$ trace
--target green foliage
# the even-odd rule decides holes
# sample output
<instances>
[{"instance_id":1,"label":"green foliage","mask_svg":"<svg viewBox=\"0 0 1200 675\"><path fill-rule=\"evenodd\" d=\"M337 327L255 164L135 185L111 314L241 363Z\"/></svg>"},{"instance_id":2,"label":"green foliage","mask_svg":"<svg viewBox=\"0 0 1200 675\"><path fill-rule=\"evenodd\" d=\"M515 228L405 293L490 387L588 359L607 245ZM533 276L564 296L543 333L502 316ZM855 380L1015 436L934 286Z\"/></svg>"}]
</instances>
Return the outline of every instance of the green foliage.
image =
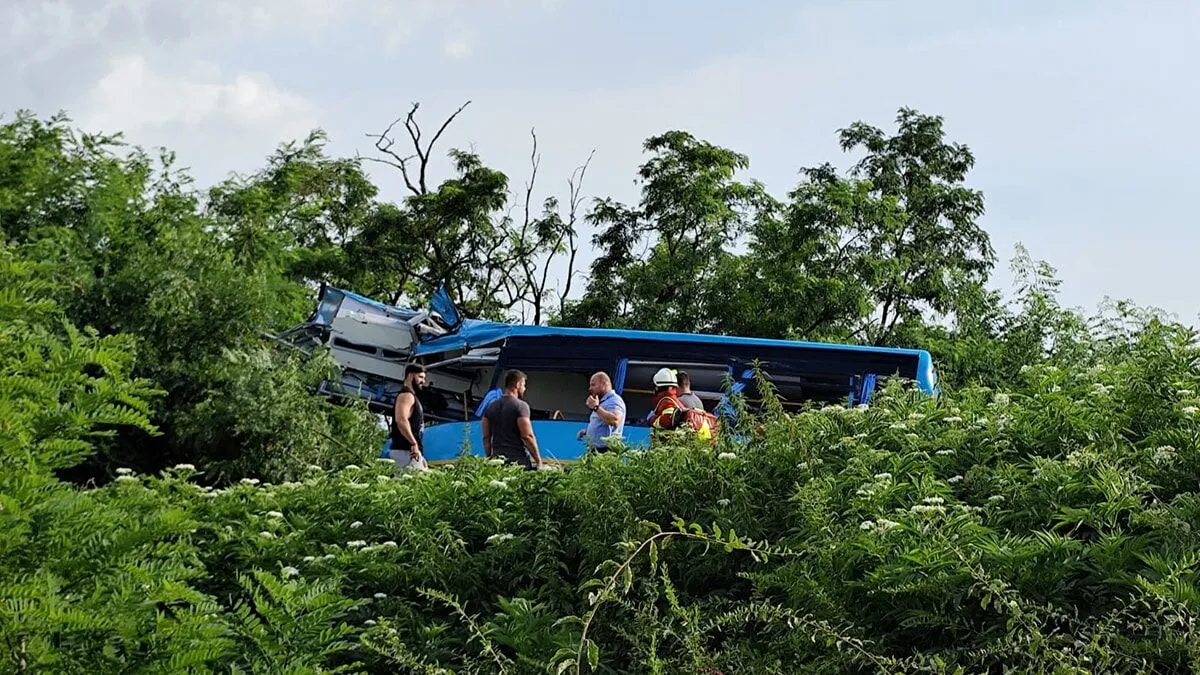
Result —
<instances>
[{"instance_id":1,"label":"green foliage","mask_svg":"<svg viewBox=\"0 0 1200 675\"><path fill-rule=\"evenodd\" d=\"M371 417L320 404L298 394L313 381L282 354L264 352L262 332L291 326L311 309L311 291L296 283L305 267L348 227L346 214L375 193L348 164L323 160L317 136L298 149L285 146L265 173L244 184L229 182L212 192L207 213L186 175L173 170L171 154L163 153L157 166L139 150L120 155L120 139L75 134L62 116L43 122L23 114L0 129L0 223L17 259L41 261L41 275L51 282L38 297L57 300L71 324L92 329L118 347L134 375L151 381L163 395L149 417L161 434L153 436L122 427L88 461L70 471L75 480L105 479L117 465L152 472L179 462L214 465L214 478L228 475L227 467L277 479L312 463L345 460L347 450L316 449L339 442L355 457L366 451L363 444L375 438ZM256 249L249 231L273 233L268 249ZM233 402L243 405L255 397L260 406L231 416ZM262 408L277 396L296 403ZM279 452L280 442L293 442L289 452Z\"/></svg>"},{"instance_id":2,"label":"green foliage","mask_svg":"<svg viewBox=\"0 0 1200 675\"><path fill-rule=\"evenodd\" d=\"M1029 672L1184 672L1200 666L1198 563L1200 396L1200 346L1193 331L1152 320L1097 341L1094 365L1071 370L1049 363L1025 367L1007 392L969 385L936 402L890 385L870 409L833 406L792 415L768 412L743 426L744 443L727 437L715 448L667 445L652 452L590 457L568 471L525 472L474 458L436 471L399 473L386 461L328 471L315 466L277 486L249 478L226 489L195 485L188 465L154 478L125 473L110 486L85 491L45 480L56 455L21 460L45 477L35 490L25 472L5 471L0 605L11 663L63 671L185 670L398 672L972 672L1001 669ZM34 390L8 387L5 405L23 411ZM47 450L80 433L57 425L40 447ZM67 409L87 408L89 399L73 399Z\"/></svg>"},{"instance_id":3,"label":"green foliage","mask_svg":"<svg viewBox=\"0 0 1200 675\"><path fill-rule=\"evenodd\" d=\"M602 201L592 213L607 226L590 291L561 317L596 323L904 342L933 350L948 390L941 400L924 399L891 383L866 409L835 406L786 415L764 379L762 414L743 416L715 447L680 444L589 457L567 471L526 472L474 458L431 471L405 471L373 458L383 436L362 408L332 406L311 393L333 370L326 355L306 360L265 343L260 333L288 325L309 309L311 282L320 277L415 299L446 278L475 315L496 316L548 293L545 285L500 288L496 259L534 280L538 261L572 247L574 222L551 200L519 222L504 215L508 177L456 152L457 174L430 190L424 170L430 147L416 142L420 167L397 164L413 198L382 205L355 162L325 157L320 134L280 150L261 173L225 182L201 198L164 152L156 162L110 138L74 134L61 117L42 122L24 114L0 128L0 610L0 659L6 672L427 672L530 673L671 672L1191 672L1200 667L1200 537L1200 349L1195 332L1124 303L1092 318L1059 307L1054 269L1018 250L1015 303L983 289L992 253L973 220L983 211L980 194L963 186L972 155L943 139L940 119L902 110L895 137L858 123L841 133L845 148L867 151L849 178L813 168L784 205L734 178L747 158L675 131L650 139L638 208ZM503 240L495 258L477 250L487 237ZM746 253L729 252L740 232L750 235Z\"/></svg>"},{"instance_id":4,"label":"green foliage","mask_svg":"<svg viewBox=\"0 0 1200 675\"><path fill-rule=\"evenodd\" d=\"M641 205L635 209L610 200L600 200L588 218L602 230L593 238L601 253L592 265L589 291L556 320L565 324L618 326L652 330L696 331L708 329L713 323L706 300L723 266L734 257L726 250L742 234L756 209L773 207L760 184L745 185L734 180L735 173L748 167L748 157L697 139L685 132L674 131L648 139L643 148L655 154L638 172L643 185Z\"/></svg>"},{"instance_id":5,"label":"green foliage","mask_svg":"<svg viewBox=\"0 0 1200 675\"><path fill-rule=\"evenodd\" d=\"M803 179L783 203L769 196L760 184L736 182L734 174L748 168L749 158L675 130L652 138L644 146L654 156L641 167L642 199L637 209L606 199L598 201L589 219L601 229L593 240L600 253L592 265L589 291L555 320L562 324L604 326L891 344L922 328L928 315L951 318L971 310L964 300L980 295L994 259L988 235L975 221L983 212L983 195L964 184L975 159L967 147L946 141L942 119L901 108L894 136L859 121L840 131L839 139L844 151L866 151L845 178L828 163L802 170Z\"/></svg>"},{"instance_id":6,"label":"green foliage","mask_svg":"<svg viewBox=\"0 0 1200 675\"><path fill-rule=\"evenodd\" d=\"M337 376L336 366L324 352L311 360L301 359L298 354L277 352L266 346L252 350L224 353L204 400L180 416L178 427L182 442L197 448L208 448L208 472L221 482L232 482L244 476L262 476L270 480L294 480L310 465L332 468L373 459L386 438L383 432L363 420L371 417L363 405L336 408L312 394L322 380Z\"/></svg>"}]
</instances>

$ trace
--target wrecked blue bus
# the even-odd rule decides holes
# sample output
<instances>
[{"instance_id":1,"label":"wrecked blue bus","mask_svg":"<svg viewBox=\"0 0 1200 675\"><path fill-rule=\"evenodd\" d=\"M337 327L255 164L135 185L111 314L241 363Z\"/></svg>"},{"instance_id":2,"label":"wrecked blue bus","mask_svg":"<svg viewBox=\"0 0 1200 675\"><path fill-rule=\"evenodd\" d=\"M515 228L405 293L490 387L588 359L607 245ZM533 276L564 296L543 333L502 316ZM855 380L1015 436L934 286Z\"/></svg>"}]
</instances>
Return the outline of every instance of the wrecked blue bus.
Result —
<instances>
[{"instance_id":1,"label":"wrecked blue bus","mask_svg":"<svg viewBox=\"0 0 1200 675\"><path fill-rule=\"evenodd\" d=\"M483 456L480 419L487 405L499 394L504 371L516 368L528 374L526 398L543 458L548 464L578 460L586 449L577 432L586 427L590 412L586 405L588 378L597 371L607 372L628 408L623 440L627 446L648 446L650 429L645 419L653 393L652 374L664 366L689 372L693 391L712 413L730 412L725 391L740 392L750 406L760 400L751 366L757 363L786 408L797 408L808 401L866 405L882 380L897 376L915 383L920 390L933 396L938 393L937 373L926 350L847 345L701 334L525 325L463 318L443 287L434 294L427 311L396 307L341 289L322 284L316 309L306 322L274 337L306 350L326 347L342 369L341 380L322 382L318 393L334 399L360 398L389 421L407 363L416 362L426 366L429 387L421 396L426 415L425 454L430 465L453 461L464 451Z\"/></svg>"}]
</instances>

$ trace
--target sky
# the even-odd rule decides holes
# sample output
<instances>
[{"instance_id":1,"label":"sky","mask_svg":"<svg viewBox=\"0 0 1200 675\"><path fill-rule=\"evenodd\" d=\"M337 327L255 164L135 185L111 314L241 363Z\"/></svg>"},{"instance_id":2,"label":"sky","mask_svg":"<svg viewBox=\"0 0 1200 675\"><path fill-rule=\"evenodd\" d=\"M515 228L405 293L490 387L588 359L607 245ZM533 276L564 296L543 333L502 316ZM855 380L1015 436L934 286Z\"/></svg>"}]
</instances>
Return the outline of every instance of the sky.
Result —
<instances>
[{"instance_id":1,"label":"sky","mask_svg":"<svg viewBox=\"0 0 1200 675\"><path fill-rule=\"evenodd\" d=\"M65 111L85 131L123 132L132 144L170 147L201 185L256 170L279 144L322 127L336 156L379 156L370 137L420 101L419 120L430 130L464 102L471 101L434 150L442 160L451 147L469 149L509 175L515 193L528 177L531 129L536 129L541 157L537 195L566 197L568 175L594 152L582 192L636 203L643 139L676 128L750 156L749 173L781 198L797 183L799 168L828 161L845 166L836 131L859 119L891 132L901 106L944 117L948 140L968 144L977 160L967 183L985 194L987 212L981 220L999 257L992 285L1009 290L1008 262L1018 242L1059 271L1063 304L1093 310L1107 297L1158 307L1195 326L1200 309L1189 278L1200 248L1192 201L1198 178L1200 95L1194 76L1200 53L1200 3L1188 0L904 0L751 0L741 4L702 0L3 0L0 8L0 87L0 113ZM370 163L367 168L387 199L403 198L404 187L396 170ZM446 161L433 165L444 179Z\"/></svg>"}]
</instances>

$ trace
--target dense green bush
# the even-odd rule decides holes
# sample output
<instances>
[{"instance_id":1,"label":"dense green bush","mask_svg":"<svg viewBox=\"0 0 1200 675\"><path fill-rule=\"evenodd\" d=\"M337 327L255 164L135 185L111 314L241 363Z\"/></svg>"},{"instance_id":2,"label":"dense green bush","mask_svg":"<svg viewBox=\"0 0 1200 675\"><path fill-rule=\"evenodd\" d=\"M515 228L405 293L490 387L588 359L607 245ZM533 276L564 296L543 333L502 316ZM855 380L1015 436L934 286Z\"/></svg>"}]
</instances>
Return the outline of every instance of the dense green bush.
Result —
<instances>
[{"instance_id":1,"label":"dense green bush","mask_svg":"<svg viewBox=\"0 0 1200 675\"><path fill-rule=\"evenodd\" d=\"M153 434L145 414L155 392L129 376L128 344L74 332L39 295L33 271L8 257L0 300L6 335L1 349L0 624L7 669L59 672L305 672L339 668L356 672L878 672L1010 670L1016 672L1186 672L1200 665L1196 566L1200 559L1198 346L1191 331L1155 322L1097 347L1095 366L1070 372L1053 365L1027 367L1010 392L970 387L933 402L892 388L869 409L826 408L793 415L770 413L746 425L747 443L590 458L568 471L520 472L475 459L435 471L397 474L387 461L329 471L317 465L274 486L249 477L224 489L199 484L195 468L184 464L155 477L123 471L110 486L86 490L56 481L51 473L81 459L94 435L127 424Z\"/></svg>"}]
</instances>

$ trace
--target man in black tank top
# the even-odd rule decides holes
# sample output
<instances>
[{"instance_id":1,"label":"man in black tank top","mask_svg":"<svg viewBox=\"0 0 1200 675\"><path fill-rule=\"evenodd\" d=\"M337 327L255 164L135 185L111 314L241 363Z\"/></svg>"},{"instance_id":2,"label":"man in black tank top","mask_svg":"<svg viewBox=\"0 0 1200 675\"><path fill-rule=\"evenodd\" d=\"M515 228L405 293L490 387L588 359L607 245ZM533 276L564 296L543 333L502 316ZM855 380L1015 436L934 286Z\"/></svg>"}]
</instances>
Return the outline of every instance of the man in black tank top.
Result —
<instances>
[{"instance_id":1,"label":"man in black tank top","mask_svg":"<svg viewBox=\"0 0 1200 675\"><path fill-rule=\"evenodd\" d=\"M396 398L391 433L393 458L397 458L397 453L409 452L412 465L424 466L423 445L424 415L423 407L416 394L426 386L426 371L422 365L413 363L406 367L403 388Z\"/></svg>"}]
</instances>

